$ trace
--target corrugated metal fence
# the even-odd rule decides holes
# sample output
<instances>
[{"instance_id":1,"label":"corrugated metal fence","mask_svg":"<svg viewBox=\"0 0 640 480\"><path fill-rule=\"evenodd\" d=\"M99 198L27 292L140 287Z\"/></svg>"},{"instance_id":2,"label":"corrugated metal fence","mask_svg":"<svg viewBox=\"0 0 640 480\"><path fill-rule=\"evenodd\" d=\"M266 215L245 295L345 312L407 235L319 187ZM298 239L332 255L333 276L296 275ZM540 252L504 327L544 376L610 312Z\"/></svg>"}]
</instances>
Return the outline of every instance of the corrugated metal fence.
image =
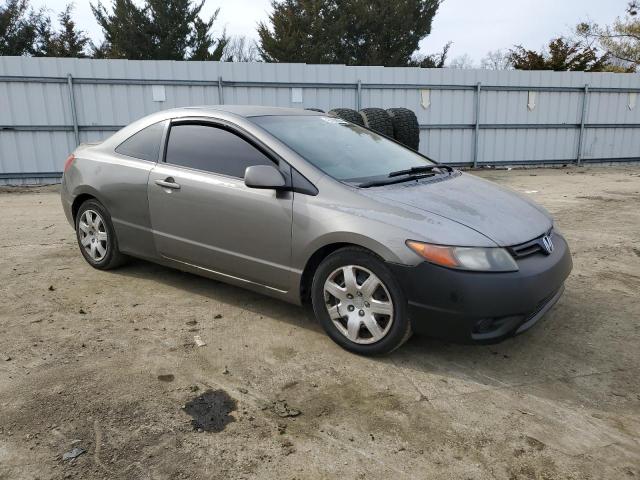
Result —
<instances>
[{"instance_id":1,"label":"corrugated metal fence","mask_svg":"<svg viewBox=\"0 0 640 480\"><path fill-rule=\"evenodd\" d=\"M306 108L406 107L416 112L421 126L421 151L439 161L460 165L551 164L627 161L640 161L640 107L636 100L640 87L640 74L538 72L364 67L332 65L149 61L0 57L0 183L34 182L59 178L64 159L77 143L100 140L134 120L155 111L180 106L211 104L252 104Z\"/></svg>"}]
</instances>

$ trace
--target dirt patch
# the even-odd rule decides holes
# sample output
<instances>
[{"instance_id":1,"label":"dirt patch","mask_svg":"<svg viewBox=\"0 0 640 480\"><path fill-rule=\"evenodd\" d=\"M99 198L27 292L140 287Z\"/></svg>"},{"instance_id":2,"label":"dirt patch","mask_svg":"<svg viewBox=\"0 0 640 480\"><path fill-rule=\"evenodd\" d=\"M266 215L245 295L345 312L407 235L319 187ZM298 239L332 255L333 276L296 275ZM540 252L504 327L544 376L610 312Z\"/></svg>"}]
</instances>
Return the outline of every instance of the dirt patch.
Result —
<instances>
[{"instance_id":1,"label":"dirt patch","mask_svg":"<svg viewBox=\"0 0 640 480\"><path fill-rule=\"evenodd\" d=\"M0 188L0 479L195 479L311 479L322 478L375 479L468 478L478 479L573 478L632 478L640 476L640 323L640 208L640 167L584 168L477 171L539 202L555 216L556 226L568 239L575 265L562 299L535 329L495 346L456 345L415 337L387 358L363 358L345 352L330 341L305 310L236 288L138 260L109 273L91 269L79 254L76 239L61 210L57 187ZM85 451L64 461L65 453ZM195 347L196 334L206 345Z\"/></svg>"}]
</instances>

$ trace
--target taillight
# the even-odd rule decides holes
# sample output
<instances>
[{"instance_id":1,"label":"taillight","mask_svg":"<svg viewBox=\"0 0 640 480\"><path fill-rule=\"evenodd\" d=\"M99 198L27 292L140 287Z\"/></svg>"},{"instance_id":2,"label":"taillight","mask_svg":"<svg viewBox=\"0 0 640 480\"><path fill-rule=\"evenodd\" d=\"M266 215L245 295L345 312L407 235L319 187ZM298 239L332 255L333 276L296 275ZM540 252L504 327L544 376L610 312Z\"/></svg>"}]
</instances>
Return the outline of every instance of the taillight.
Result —
<instances>
[{"instance_id":1,"label":"taillight","mask_svg":"<svg viewBox=\"0 0 640 480\"><path fill-rule=\"evenodd\" d=\"M70 167L75 159L75 157L72 153L66 160L64 164L64 167L63 172L67 173L66 172Z\"/></svg>"}]
</instances>

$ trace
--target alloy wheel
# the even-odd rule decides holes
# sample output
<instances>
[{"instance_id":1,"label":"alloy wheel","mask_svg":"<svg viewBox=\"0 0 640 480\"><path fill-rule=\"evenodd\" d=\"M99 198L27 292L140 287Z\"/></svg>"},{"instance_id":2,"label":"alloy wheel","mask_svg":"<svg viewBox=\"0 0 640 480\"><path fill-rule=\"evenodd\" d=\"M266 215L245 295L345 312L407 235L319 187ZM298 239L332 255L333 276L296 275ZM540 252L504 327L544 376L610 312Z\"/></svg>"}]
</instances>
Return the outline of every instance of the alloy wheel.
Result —
<instances>
[{"instance_id":1,"label":"alloy wheel","mask_svg":"<svg viewBox=\"0 0 640 480\"><path fill-rule=\"evenodd\" d=\"M334 270L328 277L324 285L324 299L328 314L338 331L351 341L360 344L372 344L384 338L391 328L394 315L394 306L388 290L380 278L368 269L355 265L347 265Z\"/></svg>"},{"instance_id":2,"label":"alloy wheel","mask_svg":"<svg viewBox=\"0 0 640 480\"><path fill-rule=\"evenodd\" d=\"M80 242L85 251L94 262L99 262L104 259L107 253L108 245L108 236L104 220L95 210L87 209L82 214L78 223L78 230Z\"/></svg>"}]
</instances>

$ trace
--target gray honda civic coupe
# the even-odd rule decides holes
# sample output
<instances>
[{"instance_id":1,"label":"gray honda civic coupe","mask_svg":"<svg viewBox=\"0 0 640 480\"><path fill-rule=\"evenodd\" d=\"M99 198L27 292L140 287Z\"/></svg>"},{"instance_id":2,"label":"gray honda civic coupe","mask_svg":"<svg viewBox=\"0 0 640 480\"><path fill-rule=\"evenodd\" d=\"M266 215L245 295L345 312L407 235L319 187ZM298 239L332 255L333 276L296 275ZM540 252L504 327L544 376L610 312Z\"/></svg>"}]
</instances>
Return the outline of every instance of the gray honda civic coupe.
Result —
<instances>
[{"instance_id":1,"label":"gray honda civic coupe","mask_svg":"<svg viewBox=\"0 0 640 480\"><path fill-rule=\"evenodd\" d=\"M80 145L65 163L61 192L63 209L76 234L81 254L92 267L106 271L123 263L127 257L136 257L257 291L294 304L311 305L315 315L331 339L347 350L366 355L389 353L404 343L413 332L457 342L492 343L523 332L537 323L560 298L573 264L568 246L547 210L515 192L430 159L378 133L326 114L298 109L225 105L173 109L152 114L127 126L101 143Z\"/></svg>"}]
</instances>

